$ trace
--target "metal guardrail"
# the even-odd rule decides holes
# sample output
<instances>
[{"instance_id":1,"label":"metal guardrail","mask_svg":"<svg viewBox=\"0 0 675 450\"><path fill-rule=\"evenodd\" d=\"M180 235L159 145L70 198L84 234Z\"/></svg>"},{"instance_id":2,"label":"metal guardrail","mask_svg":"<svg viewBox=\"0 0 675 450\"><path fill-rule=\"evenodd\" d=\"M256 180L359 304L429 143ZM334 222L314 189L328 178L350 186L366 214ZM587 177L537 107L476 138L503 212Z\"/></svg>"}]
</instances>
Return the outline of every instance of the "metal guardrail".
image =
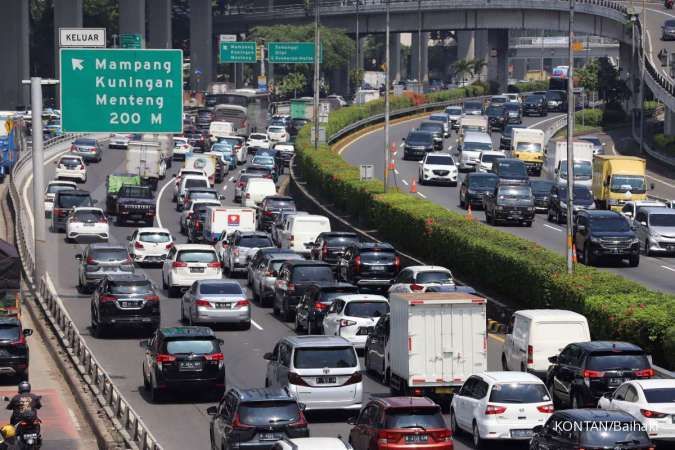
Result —
<instances>
[{"instance_id":1,"label":"metal guardrail","mask_svg":"<svg viewBox=\"0 0 675 450\"><path fill-rule=\"evenodd\" d=\"M35 299L59 338L59 342L86 383L128 446L133 449L144 450L161 450L162 448L143 421L116 387L110 376L96 358L69 315L48 274L38 280L34 280L34 250L32 233L25 230L33 230L27 213L29 206L24 203L19 189L32 169L32 154L25 150L13 168L9 186L9 193L14 206L15 218L15 231L17 247L28 283L31 287ZM45 142L45 160L64 150L57 145L71 139L75 136L62 136Z\"/></svg>"}]
</instances>

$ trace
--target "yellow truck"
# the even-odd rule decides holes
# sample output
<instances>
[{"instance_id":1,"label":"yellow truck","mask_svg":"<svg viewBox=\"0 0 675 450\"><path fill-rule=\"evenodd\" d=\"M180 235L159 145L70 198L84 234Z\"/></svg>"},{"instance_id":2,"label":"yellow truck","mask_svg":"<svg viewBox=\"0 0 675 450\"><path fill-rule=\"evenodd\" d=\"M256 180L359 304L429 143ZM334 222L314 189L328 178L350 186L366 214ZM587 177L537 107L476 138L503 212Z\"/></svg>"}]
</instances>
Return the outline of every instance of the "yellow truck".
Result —
<instances>
[{"instance_id":1,"label":"yellow truck","mask_svg":"<svg viewBox=\"0 0 675 450\"><path fill-rule=\"evenodd\" d=\"M628 201L638 201L646 199L647 186L645 174L646 170L646 161L641 158L629 156L595 155L593 162L593 169L592 190L598 209L609 209L620 211L624 203Z\"/></svg>"},{"instance_id":2,"label":"yellow truck","mask_svg":"<svg viewBox=\"0 0 675 450\"><path fill-rule=\"evenodd\" d=\"M519 159L524 162L529 173L537 176L541 175L544 159L545 139L545 135L543 130L528 128L516 128L512 130L512 142L511 153L512 157Z\"/></svg>"}]
</instances>

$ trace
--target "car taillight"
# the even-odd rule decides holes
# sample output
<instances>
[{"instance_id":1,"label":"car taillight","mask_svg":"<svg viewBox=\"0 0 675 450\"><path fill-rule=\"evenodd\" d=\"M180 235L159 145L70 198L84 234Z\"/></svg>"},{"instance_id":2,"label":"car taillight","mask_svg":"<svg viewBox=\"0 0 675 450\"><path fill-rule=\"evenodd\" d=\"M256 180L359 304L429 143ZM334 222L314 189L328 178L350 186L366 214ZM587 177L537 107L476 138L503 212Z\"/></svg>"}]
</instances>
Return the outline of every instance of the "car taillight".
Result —
<instances>
[{"instance_id":1,"label":"car taillight","mask_svg":"<svg viewBox=\"0 0 675 450\"><path fill-rule=\"evenodd\" d=\"M67 210L61 209L54 209L54 211L53 212L56 217L66 217L67 215Z\"/></svg>"},{"instance_id":2,"label":"car taillight","mask_svg":"<svg viewBox=\"0 0 675 450\"><path fill-rule=\"evenodd\" d=\"M503 414L506 410L507 408L503 406L491 405L488 404L484 413L486 415L496 415Z\"/></svg>"},{"instance_id":3,"label":"car taillight","mask_svg":"<svg viewBox=\"0 0 675 450\"><path fill-rule=\"evenodd\" d=\"M304 415L302 411L300 411L298 420L294 422L287 425L290 428L302 428L307 427L308 424Z\"/></svg>"},{"instance_id":4,"label":"car taillight","mask_svg":"<svg viewBox=\"0 0 675 450\"><path fill-rule=\"evenodd\" d=\"M77 147L75 145L71 145L70 150L72 152L73 152L77 151Z\"/></svg>"},{"instance_id":5,"label":"car taillight","mask_svg":"<svg viewBox=\"0 0 675 450\"><path fill-rule=\"evenodd\" d=\"M416 284L411 284L410 287L411 291L422 291L424 288L424 286Z\"/></svg>"},{"instance_id":6,"label":"car taillight","mask_svg":"<svg viewBox=\"0 0 675 450\"><path fill-rule=\"evenodd\" d=\"M201 222L197 221L194 223L194 227L195 231L200 231L201 229Z\"/></svg>"},{"instance_id":7,"label":"car taillight","mask_svg":"<svg viewBox=\"0 0 675 450\"><path fill-rule=\"evenodd\" d=\"M249 307L249 301L245 299L243 299L237 301L234 306L236 308L240 308Z\"/></svg>"},{"instance_id":8,"label":"car taillight","mask_svg":"<svg viewBox=\"0 0 675 450\"><path fill-rule=\"evenodd\" d=\"M159 302L160 300L159 296L155 295L146 295L145 297L144 295L144 300L150 302Z\"/></svg>"},{"instance_id":9,"label":"car taillight","mask_svg":"<svg viewBox=\"0 0 675 450\"><path fill-rule=\"evenodd\" d=\"M134 244L134 248L139 249L143 249L144 247L144 245L137 241Z\"/></svg>"},{"instance_id":10,"label":"car taillight","mask_svg":"<svg viewBox=\"0 0 675 450\"><path fill-rule=\"evenodd\" d=\"M100 298L100 303L108 303L117 301L117 297L113 295L102 295Z\"/></svg>"},{"instance_id":11,"label":"car taillight","mask_svg":"<svg viewBox=\"0 0 675 450\"><path fill-rule=\"evenodd\" d=\"M246 193L246 198L248 199L252 198L251 197L250 193Z\"/></svg>"},{"instance_id":12,"label":"car taillight","mask_svg":"<svg viewBox=\"0 0 675 450\"><path fill-rule=\"evenodd\" d=\"M103 216L104 217L99 218L98 223L108 223L108 222L107 218Z\"/></svg>"},{"instance_id":13,"label":"car taillight","mask_svg":"<svg viewBox=\"0 0 675 450\"><path fill-rule=\"evenodd\" d=\"M399 271L401 263L400 262L400 258L399 256L395 256L394 263L394 265L397 271L398 269Z\"/></svg>"},{"instance_id":14,"label":"car taillight","mask_svg":"<svg viewBox=\"0 0 675 450\"><path fill-rule=\"evenodd\" d=\"M212 307L211 303L207 300L201 299L199 299L195 301L195 305L198 307L203 307L210 308Z\"/></svg>"},{"instance_id":15,"label":"car taillight","mask_svg":"<svg viewBox=\"0 0 675 450\"><path fill-rule=\"evenodd\" d=\"M640 409L641 414L645 417L648 418L663 418L667 416L668 414L656 412L654 411L644 409Z\"/></svg>"},{"instance_id":16,"label":"car taillight","mask_svg":"<svg viewBox=\"0 0 675 450\"><path fill-rule=\"evenodd\" d=\"M215 354L210 354L204 355L205 360L210 361L222 361L224 360L224 356L223 353L213 353Z\"/></svg>"},{"instance_id":17,"label":"car taillight","mask_svg":"<svg viewBox=\"0 0 675 450\"><path fill-rule=\"evenodd\" d=\"M533 346L529 345L528 344L527 353L527 364L529 365L533 364Z\"/></svg>"},{"instance_id":18,"label":"car taillight","mask_svg":"<svg viewBox=\"0 0 675 450\"><path fill-rule=\"evenodd\" d=\"M271 217L273 216L273 212L271 211L265 210L264 212L263 210L263 215L267 217Z\"/></svg>"},{"instance_id":19,"label":"car taillight","mask_svg":"<svg viewBox=\"0 0 675 450\"><path fill-rule=\"evenodd\" d=\"M85 169L85 165L84 164L80 164L79 168L80 170L84 170Z\"/></svg>"},{"instance_id":20,"label":"car taillight","mask_svg":"<svg viewBox=\"0 0 675 450\"><path fill-rule=\"evenodd\" d=\"M240 418L239 413L236 413L232 422L232 428L236 430L248 430L253 429L256 427L250 425L244 424L240 421Z\"/></svg>"},{"instance_id":21,"label":"car taillight","mask_svg":"<svg viewBox=\"0 0 675 450\"><path fill-rule=\"evenodd\" d=\"M289 384L291 384L301 386L309 386L301 376L294 372L288 372L288 380Z\"/></svg>"},{"instance_id":22,"label":"car taillight","mask_svg":"<svg viewBox=\"0 0 675 450\"><path fill-rule=\"evenodd\" d=\"M600 371L588 370L584 370L583 373L583 378L600 378L604 376L604 372Z\"/></svg>"},{"instance_id":23,"label":"car taillight","mask_svg":"<svg viewBox=\"0 0 675 450\"><path fill-rule=\"evenodd\" d=\"M92 265L96 264L94 258L90 256L89 256L86 261L86 264Z\"/></svg>"},{"instance_id":24,"label":"car taillight","mask_svg":"<svg viewBox=\"0 0 675 450\"><path fill-rule=\"evenodd\" d=\"M343 319L341 321L340 319L339 326L342 327L346 327L354 325L356 325L356 322L351 320Z\"/></svg>"},{"instance_id":25,"label":"car taillight","mask_svg":"<svg viewBox=\"0 0 675 450\"><path fill-rule=\"evenodd\" d=\"M160 354L156 355L156 362L160 370L162 369L163 364L168 363L174 362L176 361L176 357L172 355L164 354Z\"/></svg>"},{"instance_id":26,"label":"car taillight","mask_svg":"<svg viewBox=\"0 0 675 450\"><path fill-rule=\"evenodd\" d=\"M239 248L235 248L233 251L234 256L237 257L238 257L240 253Z\"/></svg>"},{"instance_id":27,"label":"car taillight","mask_svg":"<svg viewBox=\"0 0 675 450\"><path fill-rule=\"evenodd\" d=\"M188 266L187 263L179 261L174 261L172 264L172 268L183 268Z\"/></svg>"},{"instance_id":28,"label":"car taillight","mask_svg":"<svg viewBox=\"0 0 675 450\"><path fill-rule=\"evenodd\" d=\"M174 245L173 243L169 243L164 247L167 249L171 249Z\"/></svg>"},{"instance_id":29,"label":"car taillight","mask_svg":"<svg viewBox=\"0 0 675 450\"><path fill-rule=\"evenodd\" d=\"M287 291L289 292L293 292L295 291L295 287L293 283L287 283Z\"/></svg>"},{"instance_id":30,"label":"car taillight","mask_svg":"<svg viewBox=\"0 0 675 450\"><path fill-rule=\"evenodd\" d=\"M328 255L328 248L325 242L322 248L322 254L324 258Z\"/></svg>"},{"instance_id":31,"label":"car taillight","mask_svg":"<svg viewBox=\"0 0 675 450\"><path fill-rule=\"evenodd\" d=\"M388 431L380 430L377 436L378 440L378 444L383 445L399 443L403 436L403 433L397 432Z\"/></svg>"},{"instance_id":32,"label":"car taillight","mask_svg":"<svg viewBox=\"0 0 675 450\"><path fill-rule=\"evenodd\" d=\"M324 311L328 309L329 305L322 303L319 301L318 301L314 303L314 308L318 311Z\"/></svg>"},{"instance_id":33,"label":"car taillight","mask_svg":"<svg viewBox=\"0 0 675 450\"><path fill-rule=\"evenodd\" d=\"M541 405L537 407L537 410L542 413L552 413L554 412L554 408L553 404L548 404L546 405Z\"/></svg>"},{"instance_id":34,"label":"car taillight","mask_svg":"<svg viewBox=\"0 0 675 450\"><path fill-rule=\"evenodd\" d=\"M655 376L655 370L651 368L647 368L649 369L644 369L635 371L634 373L636 377L647 378L651 378Z\"/></svg>"},{"instance_id":35,"label":"car taillight","mask_svg":"<svg viewBox=\"0 0 675 450\"><path fill-rule=\"evenodd\" d=\"M186 217L188 220L192 218L193 214L193 212L189 212Z\"/></svg>"},{"instance_id":36,"label":"car taillight","mask_svg":"<svg viewBox=\"0 0 675 450\"><path fill-rule=\"evenodd\" d=\"M356 256L354 259L354 271L356 272L360 272L361 268L361 258L360 256Z\"/></svg>"},{"instance_id":37,"label":"car taillight","mask_svg":"<svg viewBox=\"0 0 675 450\"><path fill-rule=\"evenodd\" d=\"M344 385L356 384L361 382L363 377L361 372L355 372L345 381Z\"/></svg>"},{"instance_id":38,"label":"car taillight","mask_svg":"<svg viewBox=\"0 0 675 450\"><path fill-rule=\"evenodd\" d=\"M240 189L242 189L244 186L244 182L241 182L241 181L237 183L237 187Z\"/></svg>"},{"instance_id":39,"label":"car taillight","mask_svg":"<svg viewBox=\"0 0 675 450\"><path fill-rule=\"evenodd\" d=\"M450 430L448 429L442 429L444 430L440 430L430 431L429 433L433 439L437 442L448 442L452 440L452 434Z\"/></svg>"}]
</instances>

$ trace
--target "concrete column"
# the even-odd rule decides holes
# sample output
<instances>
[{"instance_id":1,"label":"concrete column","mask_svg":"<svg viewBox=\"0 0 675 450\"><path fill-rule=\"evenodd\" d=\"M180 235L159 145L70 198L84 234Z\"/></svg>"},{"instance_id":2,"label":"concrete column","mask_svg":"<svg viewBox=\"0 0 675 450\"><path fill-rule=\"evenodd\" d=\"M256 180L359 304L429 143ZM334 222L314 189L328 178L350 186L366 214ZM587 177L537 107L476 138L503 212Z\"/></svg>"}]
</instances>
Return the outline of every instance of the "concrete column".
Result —
<instances>
[{"instance_id":1,"label":"concrete column","mask_svg":"<svg viewBox=\"0 0 675 450\"><path fill-rule=\"evenodd\" d=\"M675 135L675 113L667 108L665 110L664 129L664 133L669 136Z\"/></svg>"},{"instance_id":2,"label":"concrete column","mask_svg":"<svg viewBox=\"0 0 675 450\"><path fill-rule=\"evenodd\" d=\"M145 0L119 0L119 30L120 34L140 34L145 45L146 38L145 21L146 17L145 12Z\"/></svg>"},{"instance_id":3,"label":"concrete column","mask_svg":"<svg viewBox=\"0 0 675 450\"><path fill-rule=\"evenodd\" d=\"M423 32L421 40L421 52L422 56L421 61L421 80L417 81L428 82L429 78L428 63L428 50L429 32ZM412 34L411 70L413 72L410 74L411 78L417 79L419 72L418 68L420 48L419 41L420 41L417 31Z\"/></svg>"},{"instance_id":4,"label":"concrete column","mask_svg":"<svg viewBox=\"0 0 675 450\"><path fill-rule=\"evenodd\" d=\"M488 31L489 56L488 67L488 80L498 83L500 92L505 92L507 88L508 82L508 30L492 29Z\"/></svg>"},{"instance_id":5,"label":"concrete column","mask_svg":"<svg viewBox=\"0 0 675 450\"><path fill-rule=\"evenodd\" d=\"M244 84L244 64L242 63L234 63L233 65L234 75L235 87L238 88L243 88Z\"/></svg>"},{"instance_id":6,"label":"concrete column","mask_svg":"<svg viewBox=\"0 0 675 450\"><path fill-rule=\"evenodd\" d=\"M395 82L400 81L401 77L401 38L400 33L390 33L390 68L389 72L390 82Z\"/></svg>"},{"instance_id":7,"label":"concrete column","mask_svg":"<svg viewBox=\"0 0 675 450\"><path fill-rule=\"evenodd\" d=\"M212 4L211 0L190 0L190 46L191 68L191 83L192 89L205 90L213 79L214 49L213 51L212 20Z\"/></svg>"},{"instance_id":8,"label":"concrete column","mask_svg":"<svg viewBox=\"0 0 675 450\"><path fill-rule=\"evenodd\" d=\"M55 49L54 70L53 78L58 79L60 72L59 45L59 28L79 28L83 26L83 0L54 0L54 45ZM56 107L60 106L60 90L56 88Z\"/></svg>"},{"instance_id":9,"label":"concrete column","mask_svg":"<svg viewBox=\"0 0 675 450\"><path fill-rule=\"evenodd\" d=\"M513 72L513 76L516 80L520 80L525 79L527 72L527 58L514 58L510 60L514 68Z\"/></svg>"},{"instance_id":10,"label":"concrete column","mask_svg":"<svg viewBox=\"0 0 675 450\"><path fill-rule=\"evenodd\" d=\"M348 74L346 70L342 68L337 68L332 71L331 78L330 93L333 93L341 95L347 95L347 80Z\"/></svg>"},{"instance_id":11,"label":"concrete column","mask_svg":"<svg viewBox=\"0 0 675 450\"><path fill-rule=\"evenodd\" d=\"M358 58L355 65L357 69L363 69L364 65L364 56L363 52L364 44L366 36L362 34L361 34L358 41L355 45L358 45Z\"/></svg>"},{"instance_id":12,"label":"concrete column","mask_svg":"<svg viewBox=\"0 0 675 450\"><path fill-rule=\"evenodd\" d=\"M464 60L469 61L475 59L475 41L476 35L474 31L456 31L457 55L457 60Z\"/></svg>"},{"instance_id":13,"label":"concrete column","mask_svg":"<svg viewBox=\"0 0 675 450\"><path fill-rule=\"evenodd\" d=\"M171 0L146 0L148 9L148 25L149 31L148 48L167 49L172 48L172 24L171 19L172 15L171 8Z\"/></svg>"},{"instance_id":14,"label":"concrete column","mask_svg":"<svg viewBox=\"0 0 675 450\"><path fill-rule=\"evenodd\" d=\"M22 79L29 79L29 2L24 0L7 0L2 2L3 10L0 16L0 53L3 57L3 71L0 77L0 109L13 110L19 107L29 107L29 86L22 86Z\"/></svg>"},{"instance_id":15,"label":"concrete column","mask_svg":"<svg viewBox=\"0 0 675 450\"><path fill-rule=\"evenodd\" d=\"M474 55L477 60L479 59L484 61L488 64L490 56L490 48L488 44L488 30L476 30L475 33ZM482 69L480 73L476 75L479 80L483 81L487 80L487 66Z\"/></svg>"}]
</instances>

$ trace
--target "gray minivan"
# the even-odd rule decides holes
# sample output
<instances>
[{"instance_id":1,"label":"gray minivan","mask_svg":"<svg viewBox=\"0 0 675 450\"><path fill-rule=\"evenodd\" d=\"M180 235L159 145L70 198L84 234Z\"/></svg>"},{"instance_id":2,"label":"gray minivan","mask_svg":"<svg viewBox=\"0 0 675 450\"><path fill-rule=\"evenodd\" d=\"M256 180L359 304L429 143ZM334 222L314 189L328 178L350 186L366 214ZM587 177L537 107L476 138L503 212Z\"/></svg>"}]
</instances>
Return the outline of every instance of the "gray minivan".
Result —
<instances>
[{"instance_id":1,"label":"gray minivan","mask_svg":"<svg viewBox=\"0 0 675 450\"><path fill-rule=\"evenodd\" d=\"M667 207L640 207L637 211L634 222L635 230L636 235L640 242L640 247L647 256L657 253L675 253L675 210Z\"/></svg>"}]
</instances>

